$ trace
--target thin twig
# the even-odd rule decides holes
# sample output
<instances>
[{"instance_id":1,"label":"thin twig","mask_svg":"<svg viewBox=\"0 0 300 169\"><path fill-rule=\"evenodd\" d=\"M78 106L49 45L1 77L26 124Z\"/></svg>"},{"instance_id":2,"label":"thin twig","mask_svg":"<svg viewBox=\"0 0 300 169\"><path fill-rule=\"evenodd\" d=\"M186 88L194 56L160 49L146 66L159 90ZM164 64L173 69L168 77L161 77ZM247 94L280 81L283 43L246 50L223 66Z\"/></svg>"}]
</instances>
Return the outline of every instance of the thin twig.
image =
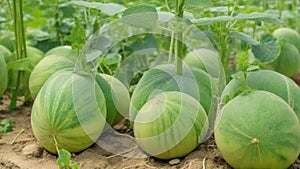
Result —
<instances>
[{"instance_id":1,"label":"thin twig","mask_svg":"<svg viewBox=\"0 0 300 169\"><path fill-rule=\"evenodd\" d=\"M203 164L202 162L203 167L201 168L206 169L206 165L205 164L206 160L206 156L203 160Z\"/></svg>"},{"instance_id":2,"label":"thin twig","mask_svg":"<svg viewBox=\"0 0 300 169\"><path fill-rule=\"evenodd\" d=\"M52 137L54 141L57 153L59 153L58 143L55 136L53 134Z\"/></svg>"},{"instance_id":3,"label":"thin twig","mask_svg":"<svg viewBox=\"0 0 300 169\"><path fill-rule=\"evenodd\" d=\"M16 136L11 142L11 144L15 144L15 143L20 136L25 133L26 130L25 129L21 129L20 131Z\"/></svg>"}]
</instances>

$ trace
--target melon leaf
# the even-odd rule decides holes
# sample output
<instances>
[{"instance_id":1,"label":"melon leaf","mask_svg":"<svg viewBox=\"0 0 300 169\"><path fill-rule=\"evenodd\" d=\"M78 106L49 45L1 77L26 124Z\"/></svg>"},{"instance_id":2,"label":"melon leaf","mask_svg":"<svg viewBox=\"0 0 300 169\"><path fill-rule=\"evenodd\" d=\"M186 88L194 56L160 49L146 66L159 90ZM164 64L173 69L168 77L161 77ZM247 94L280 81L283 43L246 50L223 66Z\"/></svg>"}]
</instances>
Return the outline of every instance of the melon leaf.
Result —
<instances>
[{"instance_id":1,"label":"melon leaf","mask_svg":"<svg viewBox=\"0 0 300 169\"><path fill-rule=\"evenodd\" d=\"M270 34L263 34L261 38L261 43L258 45L252 45L252 52L257 60L258 60L262 63L269 63L277 59L280 53L280 45L276 38Z\"/></svg>"},{"instance_id":2,"label":"melon leaf","mask_svg":"<svg viewBox=\"0 0 300 169\"><path fill-rule=\"evenodd\" d=\"M79 167L79 163L76 163L72 164L71 161L71 156L70 152L66 151L68 150L60 149L58 153L58 156L57 163L60 169L66 167L73 169L77 169Z\"/></svg>"}]
</instances>

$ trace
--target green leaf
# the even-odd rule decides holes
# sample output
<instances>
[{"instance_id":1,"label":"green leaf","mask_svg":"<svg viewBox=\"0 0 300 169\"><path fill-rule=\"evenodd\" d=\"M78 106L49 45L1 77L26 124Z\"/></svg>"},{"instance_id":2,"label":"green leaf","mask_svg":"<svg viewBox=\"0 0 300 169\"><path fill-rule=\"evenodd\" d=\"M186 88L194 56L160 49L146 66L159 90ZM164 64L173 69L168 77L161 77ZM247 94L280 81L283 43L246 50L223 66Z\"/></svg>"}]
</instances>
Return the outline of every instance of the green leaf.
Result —
<instances>
[{"instance_id":1,"label":"green leaf","mask_svg":"<svg viewBox=\"0 0 300 169\"><path fill-rule=\"evenodd\" d=\"M192 7L203 8L208 7L213 5L212 1L210 0L186 0L186 7Z\"/></svg>"},{"instance_id":2,"label":"green leaf","mask_svg":"<svg viewBox=\"0 0 300 169\"><path fill-rule=\"evenodd\" d=\"M72 163L71 169L78 169L80 164L81 163L74 163L73 165Z\"/></svg>"},{"instance_id":3,"label":"green leaf","mask_svg":"<svg viewBox=\"0 0 300 169\"><path fill-rule=\"evenodd\" d=\"M220 16L211 18L206 18L192 19L191 22L192 22L199 25L207 25L218 22L226 22L233 21L234 19L233 17L229 16Z\"/></svg>"},{"instance_id":4,"label":"green leaf","mask_svg":"<svg viewBox=\"0 0 300 169\"><path fill-rule=\"evenodd\" d=\"M259 45L259 42L255 40L249 36L244 33L240 32L236 32L238 33L228 33L227 35L232 38L237 39L249 44L254 45Z\"/></svg>"},{"instance_id":5,"label":"green leaf","mask_svg":"<svg viewBox=\"0 0 300 169\"><path fill-rule=\"evenodd\" d=\"M236 63L237 69L241 70L242 71L246 71L248 69L249 65L249 61L248 54L246 53L244 54L243 54L237 57L236 59Z\"/></svg>"},{"instance_id":6,"label":"green leaf","mask_svg":"<svg viewBox=\"0 0 300 169\"><path fill-rule=\"evenodd\" d=\"M241 13L234 17L236 21L237 20L255 20L267 22L273 23L277 24L280 23L280 20L277 18L269 14L257 12L252 12L254 13L245 14Z\"/></svg>"},{"instance_id":7,"label":"green leaf","mask_svg":"<svg viewBox=\"0 0 300 169\"><path fill-rule=\"evenodd\" d=\"M258 45L252 45L252 52L257 60L261 62L262 63L269 63L273 61L278 58L281 49L280 46L279 42L277 41L275 37L274 37L270 34L265 34L263 35L262 35L260 44Z\"/></svg>"},{"instance_id":8,"label":"green leaf","mask_svg":"<svg viewBox=\"0 0 300 169\"><path fill-rule=\"evenodd\" d=\"M120 63L122 59L122 56L120 54L116 53L110 53L112 54L108 54L105 58L105 64L107 65L111 65Z\"/></svg>"},{"instance_id":9,"label":"green leaf","mask_svg":"<svg viewBox=\"0 0 300 169\"><path fill-rule=\"evenodd\" d=\"M3 119L0 124L0 134L8 133L9 132L13 131L13 127L16 123L15 121L11 120Z\"/></svg>"},{"instance_id":10,"label":"green leaf","mask_svg":"<svg viewBox=\"0 0 300 169\"><path fill-rule=\"evenodd\" d=\"M85 29L78 19L75 19L75 25L71 31L71 34L68 36L67 36L65 40L71 42L71 45L73 49L82 49L82 48L84 45L86 41L86 34Z\"/></svg>"},{"instance_id":11,"label":"green leaf","mask_svg":"<svg viewBox=\"0 0 300 169\"><path fill-rule=\"evenodd\" d=\"M87 62L91 62L98 58L102 53L102 51L98 50L96 51L94 51L86 55L86 58Z\"/></svg>"},{"instance_id":12,"label":"green leaf","mask_svg":"<svg viewBox=\"0 0 300 169\"><path fill-rule=\"evenodd\" d=\"M60 149L58 153L58 157L57 161L59 168L68 167L70 167L71 154L67 150L61 149Z\"/></svg>"},{"instance_id":13,"label":"green leaf","mask_svg":"<svg viewBox=\"0 0 300 169\"><path fill-rule=\"evenodd\" d=\"M3 17L0 16L0 24L2 22L6 22L7 20Z\"/></svg>"},{"instance_id":14,"label":"green leaf","mask_svg":"<svg viewBox=\"0 0 300 169\"><path fill-rule=\"evenodd\" d=\"M207 25L218 22L227 22L232 21L249 20L262 21L266 22L275 23L277 24L281 22L279 19L271 15L265 13L253 12L254 13L244 14L238 14L238 15L233 17L229 16L219 16L211 18L206 18L192 19L191 21L196 24L201 25Z\"/></svg>"},{"instance_id":15,"label":"green leaf","mask_svg":"<svg viewBox=\"0 0 300 169\"><path fill-rule=\"evenodd\" d=\"M124 13L122 17L125 23L126 23L129 25L140 28L153 28L156 23L158 19L158 14L156 8L148 5L139 5L137 6L131 7L124 11Z\"/></svg>"},{"instance_id":16,"label":"green leaf","mask_svg":"<svg viewBox=\"0 0 300 169\"><path fill-rule=\"evenodd\" d=\"M25 59L21 59L9 62L7 65L7 69L10 70L15 70L26 71L31 72L33 70L34 66L32 63L32 60L29 58L23 58Z\"/></svg>"},{"instance_id":17,"label":"green leaf","mask_svg":"<svg viewBox=\"0 0 300 169\"><path fill-rule=\"evenodd\" d=\"M252 72L260 70L260 67L256 65L250 65L247 70L247 72Z\"/></svg>"},{"instance_id":18,"label":"green leaf","mask_svg":"<svg viewBox=\"0 0 300 169\"><path fill-rule=\"evenodd\" d=\"M123 10L127 10L125 9L127 8L122 5L114 3L106 3L94 2L76 1L72 1L63 4L60 6L72 5L76 5L82 7L95 9L99 10L103 13L109 16L112 16L116 14L125 11Z\"/></svg>"},{"instance_id":19,"label":"green leaf","mask_svg":"<svg viewBox=\"0 0 300 169\"><path fill-rule=\"evenodd\" d=\"M245 72L241 71L240 71L236 73L231 76L233 79L245 79Z\"/></svg>"}]
</instances>

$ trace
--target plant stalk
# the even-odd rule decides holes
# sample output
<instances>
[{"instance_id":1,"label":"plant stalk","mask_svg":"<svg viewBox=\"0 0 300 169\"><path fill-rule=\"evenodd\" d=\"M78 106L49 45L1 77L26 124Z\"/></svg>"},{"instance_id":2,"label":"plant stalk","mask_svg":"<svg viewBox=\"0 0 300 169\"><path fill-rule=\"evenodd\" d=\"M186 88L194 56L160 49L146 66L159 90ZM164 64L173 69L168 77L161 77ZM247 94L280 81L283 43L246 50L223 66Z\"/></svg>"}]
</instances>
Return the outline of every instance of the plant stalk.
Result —
<instances>
[{"instance_id":1,"label":"plant stalk","mask_svg":"<svg viewBox=\"0 0 300 169\"><path fill-rule=\"evenodd\" d=\"M176 72L178 75L182 75L182 60L184 56L184 54L183 47L184 47L182 42L183 38L183 31L181 27L180 30L177 31L180 33L177 33L177 40L175 42L176 60L177 58L176 65ZM179 1L181 0L177 0L176 3L176 17L181 18L183 18L184 10L184 8L185 0Z\"/></svg>"},{"instance_id":2,"label":"plant stalk","mask_svg":"<svg viewBox=\"0 0 300 169\"><path fill-rule=\"evenodd\" d=\"M59 152L58 143L55 136L53 135L52 134L53 141L54 139L55 146L57 153Z\"/></svg>"},{"instance_id":3,"label":"plant stalk","mask_svg":"<svg viewBox=\"0 0 300 169\"><path fill-rule=\"evenodd\" d=\"M25 34L25 30L23 18L23 0L13 0L13 14L14 24L15 44L16 58L17 60L22 59L27 57L26 43ZM17 100L20 90L20 85L21 77L23 76L24 72L22 71L18 71L17 74L17 80L15 86L15 90L14 88L13 94L10 105L10 110L12 110L16 108L16 104Z\"/></svg>"}]
</instances>

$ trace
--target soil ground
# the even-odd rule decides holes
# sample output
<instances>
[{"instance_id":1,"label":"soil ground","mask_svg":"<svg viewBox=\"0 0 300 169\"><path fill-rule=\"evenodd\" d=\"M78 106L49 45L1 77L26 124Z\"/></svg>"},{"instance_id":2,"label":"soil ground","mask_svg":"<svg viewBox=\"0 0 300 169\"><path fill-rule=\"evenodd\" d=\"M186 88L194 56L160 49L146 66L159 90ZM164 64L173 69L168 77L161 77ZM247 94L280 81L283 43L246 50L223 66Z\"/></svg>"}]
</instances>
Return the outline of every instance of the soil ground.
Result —
<instances>
[{"instance_id":1,"label":"soil ground","mask_svg":"<svg viewBox=\"0 0 300 169\"><path fill-rule=\"evenodd\" d=\"M54 169L58 168L57 163L57 156L50 153L43 148L37 141L32 132L30 121L31 109L32 103L24 105L22 101L18 101L18 108L11 112L7 109L10 101L7 96L3 96L3 105L0 105L0 120L5 118L7 119L17 121L13 131L3 135L0 139L0 169ZM222 157L216 145L213 136L210 139L198 146L198 148L185 157L180 159L176 159L171 161L162 161L154 158L148 157L137 159L112 154L108 152L96 145L92 146L83 152L72 155L72 162L77 162L81 164L79 168L88 169L100 169L104 168L113 169L154 169L158 168L171 169L231 169L231 168ZM289 169L300 169L300 157L299 157ZM18 134L22 129L26 130L25 134L20 135L20 136L13 145L11 142ZM120 130L126 130L125 124L121 123L117 128ZM300 76L293 79L300 85ZM122 144L129 146L130 143L125 140Z\"/></svg>"}]
</instances>

